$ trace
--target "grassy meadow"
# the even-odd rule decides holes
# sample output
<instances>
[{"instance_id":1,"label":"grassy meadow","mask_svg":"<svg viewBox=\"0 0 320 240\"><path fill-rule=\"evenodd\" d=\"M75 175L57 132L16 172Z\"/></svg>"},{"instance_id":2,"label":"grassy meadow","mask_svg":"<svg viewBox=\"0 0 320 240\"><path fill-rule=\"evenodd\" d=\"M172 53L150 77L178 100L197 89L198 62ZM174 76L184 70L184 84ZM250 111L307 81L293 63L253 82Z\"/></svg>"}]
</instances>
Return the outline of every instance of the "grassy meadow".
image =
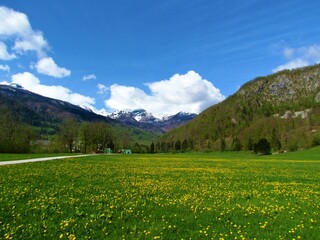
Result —
<instances>
[{"instance_id":1,"label":"grassy meadow","mask_svg":"<svg viewBox=\"0 0 320 240\"><path fill-rule=\"evenodd\" d=\"M256 239L320 239L320 149L316 148L309 151L267 156L257 156L247 153L206 153L137 155L102 155L83 158L69 159L4 166L0 166L0 239Z\"/></svg>"}]
</instances>

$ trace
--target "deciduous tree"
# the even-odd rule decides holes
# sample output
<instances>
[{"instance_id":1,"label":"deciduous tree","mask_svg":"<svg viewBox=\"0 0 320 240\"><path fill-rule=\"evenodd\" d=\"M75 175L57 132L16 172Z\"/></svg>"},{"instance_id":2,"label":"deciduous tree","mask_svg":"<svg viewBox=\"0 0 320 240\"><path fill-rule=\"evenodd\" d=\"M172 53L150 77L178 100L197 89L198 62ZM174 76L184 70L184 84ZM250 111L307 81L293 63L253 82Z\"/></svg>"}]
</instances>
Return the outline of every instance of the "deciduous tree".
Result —
<instances>
[{"instance_id":1,"label":"deciduous tree","mask_svg":"<svg viewBox=\"0 0 320 240\"><path fill-rule=\"evenodd\" d=\"M70 153L74 150L74 146L77 139L78 133L78 125L77 121L73 118L67 117L69 118L64 119L64 120L59 129L59 135L63 145L67 147Z\"/></svg>"},{"instance_id":2,"label":"deciduous tree","mask_svg":"<svg viewBox=\"0 0 320 240\"><path fill-rule=\"evenodd\" d=\"M263 138L258 141L258 142L254 144L254 151L256 154L260 153L264 155L267 155L271 153L271 148L270 144L267 139Z\"/></svg>"}]
</instances>

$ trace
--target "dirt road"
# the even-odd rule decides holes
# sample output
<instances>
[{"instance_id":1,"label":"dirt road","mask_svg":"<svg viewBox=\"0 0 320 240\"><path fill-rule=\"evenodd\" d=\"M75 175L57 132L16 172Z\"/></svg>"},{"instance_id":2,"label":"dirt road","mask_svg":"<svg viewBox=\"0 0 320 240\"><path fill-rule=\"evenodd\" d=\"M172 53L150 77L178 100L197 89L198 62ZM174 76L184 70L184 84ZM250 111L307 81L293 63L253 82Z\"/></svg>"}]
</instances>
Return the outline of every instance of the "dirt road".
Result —
<instances>
[{"instance_id":1,"label":"dirt road","mask_svg":"<svg viewBox=\"0 0 320 240\"><path fill-rule=\"evenodd\" d=\"M0 166L5 165L18 164L34 162L45 161L55 160L69 158L75 158L79 157L92 156L97 154L87 154L85 155L74 155L66 156L48 157L42 158L26 159L20 160L4 161L0 162Z\"/></svg>"}]
</instances>

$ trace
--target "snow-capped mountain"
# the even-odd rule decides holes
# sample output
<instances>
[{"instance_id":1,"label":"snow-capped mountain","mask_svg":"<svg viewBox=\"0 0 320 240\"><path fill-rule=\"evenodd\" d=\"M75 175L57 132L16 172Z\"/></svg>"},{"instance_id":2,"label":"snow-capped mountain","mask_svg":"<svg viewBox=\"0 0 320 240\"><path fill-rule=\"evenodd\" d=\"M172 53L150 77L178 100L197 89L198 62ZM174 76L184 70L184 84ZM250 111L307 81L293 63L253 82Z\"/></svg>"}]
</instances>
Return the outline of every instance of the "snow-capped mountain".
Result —
<instances>
[{"instance_id":1,"label":"snow-capped mountain","mask_svg":"<svg viewBox=\"0 0 320 240\"><path fill-rule=\"evenodd\" d=\"M8 85L14 88L21 89L25 89L20 85L15 83L12 83Z\"/></svg>"},{"instance_id":2,"label":"snow-capped mountain","mask_svg":"<svg viewBox=\"0 0 320 240\"><path fill-rule=\"evenodd\" d=\"M113 112L108 116L114 119L132 119L132 118L139 122L151 123L155 121L156 119L153 115L149 113L142 109L139 109L131 111L129 110L124 110Z\"/></svg>"},{"instance_id":3,"label":"snow-capped mountain","mask_svg":"<svg viewBox=\"0 0 320 240\"><path fill-rule=\"evenodd\" d=\"M139 109L131 111L129 110L124 110L113 112L108 116L119 121L125 124L141 128L159 132L166 132L170 130L186 123L192 119L197 116L196 114L180 112L174 115L164 117L160 119L155 117L143 109Z\"/></svg>"},{"instance_id":4,"label":"snow-capped mountain","mask_svg":"<svg viewBox=\"0 0 320 240\"><path fill-rule=\"evenodd\" d=\"M164 117L159 123L161 127L165 132L169 131L174 128L178 127L185 124L190 121L198 115L193 113L180 112L174 115Z\"/></svg>"}]
</instances>

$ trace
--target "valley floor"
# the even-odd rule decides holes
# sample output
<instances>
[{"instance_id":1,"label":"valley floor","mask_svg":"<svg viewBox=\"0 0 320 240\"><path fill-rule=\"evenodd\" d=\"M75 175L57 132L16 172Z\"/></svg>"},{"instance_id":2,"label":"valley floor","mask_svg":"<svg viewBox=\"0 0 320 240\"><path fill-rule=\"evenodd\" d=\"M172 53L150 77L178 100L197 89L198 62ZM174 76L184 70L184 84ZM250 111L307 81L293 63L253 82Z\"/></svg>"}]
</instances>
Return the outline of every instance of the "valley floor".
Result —
<instances>
[{"instance_id":1,"label":"valley floor","mask_svg":"<svg viewBox=\"0 0 320 240\"><path fill-rule=\"evenodd\" d=\"M320 232L320 175L319 147L309 151L261 157L246 153L211 153L135 155L101 155L15 165L0 166L0 239L6 239L59 239L243 239L317 239Z\"/></svg>"}]
</instances>

